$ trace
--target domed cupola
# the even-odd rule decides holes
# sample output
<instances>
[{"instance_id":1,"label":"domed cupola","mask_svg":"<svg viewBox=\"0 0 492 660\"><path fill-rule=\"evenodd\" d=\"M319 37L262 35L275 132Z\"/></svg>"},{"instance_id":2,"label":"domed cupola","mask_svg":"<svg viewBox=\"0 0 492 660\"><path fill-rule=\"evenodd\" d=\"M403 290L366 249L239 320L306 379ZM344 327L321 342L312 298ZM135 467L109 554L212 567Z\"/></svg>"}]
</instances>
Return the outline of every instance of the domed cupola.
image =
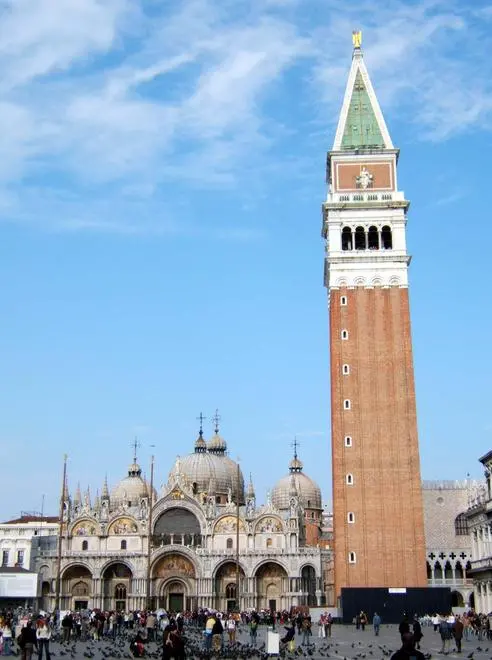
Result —
<instances>
[{"instance_id":1,"label":"domed cupola","mask_svg":"<svg viewBox=\"0 0 492 660\"><path fill-rule=\"evenodd\" d=\"M204 417L201 412L199 416L200 423L199 434L197 439L195 442L195 453L205 453L207 450L207 444L203 436L203 423Z\"/></svg>"},{"instance_id":2,"label":"domed cupola","mask_svg":"<svg viewBox=\"0 0 492 660\"><path fill-rule=\"evenodd\" d=\"M202 426L203 416L200 416L200 431L194 447L194 452L185 456L178 456L169 474L168 481L168 488L172 488L178 480L182 480L190 486L195 496L209 493L211 482L215 491L217 505L226 504L230 496L236 502L238 492L240 504L244 504L244 481L243 476L236 462L226 455L226 443L218 434L218 413L215 417L215 434L204 450L204 443Z\"/></svg>"},{"instance_id":3,"label":"domed cupola","mask_svg":"<svg viewBox=\"0 0 492 660\"><path fill-rule=\"evenodd\" d=\"M217 409L216 411L213 420L215 424L214 430L214 434L208 443L208 451L213 454L219 455L224 455L227 450L227 445L225 441L219 434L219 426L220 416Z\"/></svg>"},{"instance_id":4,"label":"domed cupola","mask_svg":"<svg viewBox=\"0 0 492 660\"><path fill-rule=\"evenodd\" d=\"M135 452L133 460L128 469L128 476L123 479L112 489L110 497L111 508L117 507L121 505L125 505L131 507L140 506L141 500L148 497L148 488L146 483L142 476L142 470L137 462L136 449L137 444L135 441Z\"/></svg>"},{"instance_id":5,"label":"domed cupola","mask_svg":"<svg viewBox=\"0 0 492 660\"><path fill-rule=\"evenodd\" d=\"M271 500L273 505L280 510L288 510L290 505L290 500L292 496L297 495L303 508L309 510L322 510L322 503L321 490L317 483L303 472L303 465L297 454L297 444L296 442L294 456L289 465L289 473L280 479L271 491Z\"/></svg>"}]
</instances>

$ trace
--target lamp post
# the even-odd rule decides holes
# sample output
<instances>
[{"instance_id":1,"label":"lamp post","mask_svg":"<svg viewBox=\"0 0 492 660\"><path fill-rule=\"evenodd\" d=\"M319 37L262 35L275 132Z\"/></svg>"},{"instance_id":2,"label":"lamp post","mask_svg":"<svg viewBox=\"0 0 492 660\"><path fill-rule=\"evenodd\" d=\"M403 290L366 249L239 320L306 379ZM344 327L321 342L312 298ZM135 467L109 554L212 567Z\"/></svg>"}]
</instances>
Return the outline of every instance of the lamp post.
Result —
<instances>
[{"instance_id":1,"label":"lamp post","mask_svg":"<svg viewBox=\"0 0 492 660\"><path fill-rule=\"evenodd\" d=\"M154 487L153 488L154 472L154 455L152 455L151 460L150 487L149 507L148 524L148 544L147 567L146 586L147 608L148 610L152 609L151 586L151 562L152 540L152 523Z\"/></svg>"},{"instance_id":2,"label":"lamp post","mask_svg":"<svg viewBox=\"0 0 492 660\"><path fill-rule=\"evenodd\" d=\"M240 594L239 592L240 579L239 569L240 571L239 558L239 544L240 506L240 470L239 459L237 465L237 483L236 506L236 577L236 607L239 613L240 611Z\"/></svg>"}]
</instances>

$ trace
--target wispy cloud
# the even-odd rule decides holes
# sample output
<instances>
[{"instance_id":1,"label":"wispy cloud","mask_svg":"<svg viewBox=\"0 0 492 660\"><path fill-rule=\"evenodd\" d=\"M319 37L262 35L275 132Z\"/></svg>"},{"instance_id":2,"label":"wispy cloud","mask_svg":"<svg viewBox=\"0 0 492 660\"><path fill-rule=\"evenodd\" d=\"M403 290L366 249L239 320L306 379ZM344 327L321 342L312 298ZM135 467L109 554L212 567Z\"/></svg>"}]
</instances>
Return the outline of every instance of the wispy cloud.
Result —
<instances>
[{"instance_id":1,"label":"wispy cloud","mask_svg":"<svg viewBox=\"0 0 492 660\"><path fill-rule=\"evenodd\" d=\"M368 63L385 110L407 119L419 139L442 140L477 127L489 129L492 115L492 79L481 43L492 15L488 6L468 8L465 3L434 0L389 0L374 12L374 3L362 0L355 6L335 0L269 0L239 1L186 0L174 12L170 4L117 0L4 0L0 25L0 217L5 220L26 222L56 231L98 231L122 233L192 234L202 229L175 211L176 199L197 195L202 188L232 189L251 206L251 196L267 186L265 176L293 181L300 172L289 163L303 155L290 147L301 131L306 146L321 122L328 133L337 116L347 72L347 41L354 24L364 29ZM211 228L217 239L247 240L260 238L264 229L239 226L233 218L229 227ZM310 176L312 164L302 174Z\"/></svg>"}]
</instances>

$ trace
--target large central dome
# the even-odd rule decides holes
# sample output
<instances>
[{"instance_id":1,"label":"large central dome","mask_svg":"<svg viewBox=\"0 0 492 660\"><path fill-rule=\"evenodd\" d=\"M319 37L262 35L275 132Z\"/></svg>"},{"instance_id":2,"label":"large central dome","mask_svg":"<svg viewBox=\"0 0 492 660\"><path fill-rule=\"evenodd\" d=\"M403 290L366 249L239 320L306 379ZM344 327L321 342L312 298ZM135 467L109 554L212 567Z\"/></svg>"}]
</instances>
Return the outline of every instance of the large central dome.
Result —
<instances>
[{"instance_id":1,"label":"large central dome","mask_svg":"<svg viewBox=\"0 0 492 660\"><path fill-rule=\"evenodd\" d=\"M216 433L207 445L201 432L195 444L195 449L194 453L177 458L175 463L169 474L168 482L170 486L178 479L184 479L192 489L193 493L198 496L204 494L215 496L216 502L224 505L230 497L236 503L238 491L240 504L244 504L244 479L238 464L226 455L227 447L225 441Z\"/></svg>"}]
</instances>

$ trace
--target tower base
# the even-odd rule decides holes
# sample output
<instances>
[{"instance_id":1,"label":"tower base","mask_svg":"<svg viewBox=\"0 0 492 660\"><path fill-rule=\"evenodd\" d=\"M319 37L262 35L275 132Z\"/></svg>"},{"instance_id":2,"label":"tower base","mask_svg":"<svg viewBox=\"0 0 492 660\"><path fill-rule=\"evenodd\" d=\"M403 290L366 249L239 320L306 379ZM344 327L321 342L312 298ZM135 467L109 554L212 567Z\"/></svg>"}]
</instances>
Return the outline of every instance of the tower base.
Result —
<instances>
[{"instance_id":1,"label":"tower base","mask_svg":"<svg viewBox=\"0 0 492 660\"><path fill-rule=\"evenodd\" d=\"M341 606L343 623L351 624L356 616L363 610L371 623L375 611L379 614L384 624L401 622L406 613L411 620L415 614L419 615L439 613L449 613L451 609L451 589L447 587L426 587L422 588L341 588Z\"/></svg>"}]
</instances>

